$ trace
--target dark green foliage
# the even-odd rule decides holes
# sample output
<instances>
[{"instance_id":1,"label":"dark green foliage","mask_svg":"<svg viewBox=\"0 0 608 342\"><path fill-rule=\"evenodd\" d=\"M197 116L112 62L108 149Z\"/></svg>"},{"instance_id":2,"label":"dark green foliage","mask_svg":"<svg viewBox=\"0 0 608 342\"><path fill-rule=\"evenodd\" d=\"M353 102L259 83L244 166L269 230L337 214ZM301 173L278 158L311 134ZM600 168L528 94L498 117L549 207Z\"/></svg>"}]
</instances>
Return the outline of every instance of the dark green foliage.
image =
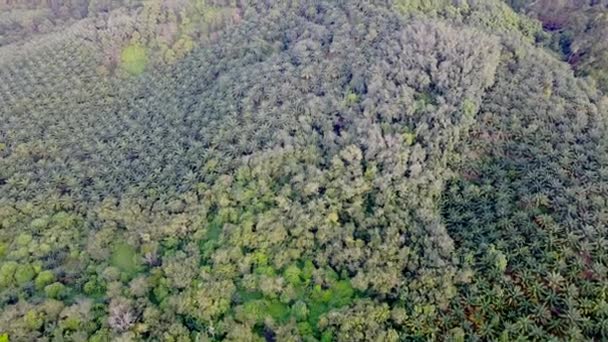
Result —
<instances>
[{"instance_id":1,"label":"dark green foliage","mask_svg":"<svg viewBox=\"0 0 608 342\"><path fill-rule=\"evenodd\" d=\"M604 165L607 160L605 134L606 118L596 104L597 96L587 93L581 82L573 77L563 65L545 60L532 51L499 69L495 88L485 96L479 123L475 130L480 138L471 144L475 152L465 164L463 177L448 186L443 210L450 231L463 255L467 257L477 280L463 288L466 300L454 304L454 309L463 310L476 333L485 337L510 339L520 336L545 339L550 336L571 340L601 332L601 322L590 307L601 301L606 279L604 249L605 204L604 200L607 178L601 167L589 167L589 165ZM525 93L510 87L511 82L520 82L528 89ZM554 127L557 119L559 130Z\"/></svg>"}]
</instances>

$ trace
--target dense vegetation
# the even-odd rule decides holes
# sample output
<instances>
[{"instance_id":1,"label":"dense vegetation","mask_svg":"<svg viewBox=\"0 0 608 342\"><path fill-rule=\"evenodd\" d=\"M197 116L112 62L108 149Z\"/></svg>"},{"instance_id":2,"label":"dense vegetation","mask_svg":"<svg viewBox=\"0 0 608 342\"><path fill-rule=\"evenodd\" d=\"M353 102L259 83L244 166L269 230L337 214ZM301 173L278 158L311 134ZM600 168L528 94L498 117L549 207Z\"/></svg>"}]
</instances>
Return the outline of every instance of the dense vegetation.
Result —
<instances>
[{"instance_id":1,"label":"dense vegetation","mask_svg":"<svg viewBox=\"0 0 608 342\"><path fill-rule=\"evenodd\" d=\"M558 1L542 0L533 1L529 0L507 0L516 9L540 20L551 36L548 46L559 53L561 57L573 66L577 76L589 76L597 81L597 85L606 93L608 89L608 37L608 0L562 0Z\"/></svg>"},{"instance_id":2,"label":"dense vegetation","mask_svg":"<svg viewBox=\"0 0 608 342\"><path fill-rule=\"evenodd\" d=\"M556 29L536 2L487 0L287 1L159 1L7 1L0 3L0 341L199 341L608 340L608 98L601 44L571 20ZM555 7L551 15L566 7L580 14L577 20L598 23L608 11L600 1L587 5L574 1L572 6ZM566 64L578 54L581 62Z\"/></svg>"}]
</instances>

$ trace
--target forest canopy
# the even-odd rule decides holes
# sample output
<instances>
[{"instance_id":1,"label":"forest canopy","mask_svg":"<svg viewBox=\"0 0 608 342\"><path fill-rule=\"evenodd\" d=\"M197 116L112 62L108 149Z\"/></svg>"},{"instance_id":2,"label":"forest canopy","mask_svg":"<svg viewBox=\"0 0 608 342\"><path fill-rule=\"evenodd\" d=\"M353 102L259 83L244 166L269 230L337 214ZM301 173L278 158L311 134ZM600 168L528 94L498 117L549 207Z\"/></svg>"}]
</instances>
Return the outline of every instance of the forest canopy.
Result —
<instances>
[{"instance_id":1,"label":"forest canopy","mask_svg":"<svg viewBox=\"0 0 608 342\"><path fill-rule=\"evenodd\" d=\"M0 341L351 341L608 340L608 63L603 35L608 27L608 4L602 1L396 0L371 1L159 0L0 0Z\"/></svg>"}]
</instances>

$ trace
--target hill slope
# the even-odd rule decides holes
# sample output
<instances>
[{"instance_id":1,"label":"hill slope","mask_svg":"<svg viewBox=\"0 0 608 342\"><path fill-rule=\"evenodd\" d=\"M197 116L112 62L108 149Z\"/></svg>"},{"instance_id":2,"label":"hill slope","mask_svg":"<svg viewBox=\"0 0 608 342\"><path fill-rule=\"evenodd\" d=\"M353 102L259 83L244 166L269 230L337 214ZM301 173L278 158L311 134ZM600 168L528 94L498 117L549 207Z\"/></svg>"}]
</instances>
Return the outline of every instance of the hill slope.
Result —
<instances>
[{"instance_id":1,"label":"hill slope","mask_svg":"<svg viewBox=\"0 0 608 342\"><path fill-rule=\"evenodd\" d=\"M378 4L302 0L287 4L200 2L138 2L88 14L53 33L14 39L0 50L0 142L0 340L66 339L71 340L126 340L345 341L419 339L600 339L608 335L606 293L607 154L606 145L606 98L541 47L544 38L539 23L515 13L501 2L397 1Z\"/></svg>"}]
</instances>

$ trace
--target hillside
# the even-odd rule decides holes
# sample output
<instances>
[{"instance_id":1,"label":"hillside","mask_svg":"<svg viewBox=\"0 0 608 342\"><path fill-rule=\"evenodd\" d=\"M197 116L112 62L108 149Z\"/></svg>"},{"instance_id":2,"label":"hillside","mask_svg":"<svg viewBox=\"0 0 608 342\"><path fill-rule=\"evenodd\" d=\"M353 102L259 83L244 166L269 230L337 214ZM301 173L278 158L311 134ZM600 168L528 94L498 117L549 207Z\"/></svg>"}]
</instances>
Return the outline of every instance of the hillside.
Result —
<instances>
[{"instance_id":1,"label":"hillside","mask_svg":"<svg viewBox=\"0 0 608 342\"><path fill-rule=\"evenodd\" d=\"M600 340L608 338L608 99L602 74L607 70L598 60L600 44L568 23L556 31L535 2L484 0L288 1L80 1L62 3L54 1L0 1L0 341L203 341ZM608 8L574 3L568 9L605 17ZM569 64L575 54L588 57Z\"/></svg>"},{"instance_id":2,"label":"hillside","mask_svg":"<svg viewBox=\"0 0 608 342\"><path fill-rule=\"evenodd\" d=\"M608 2L604 0L566 0L556 1L540 0L536 1L524 0L508 0L515 9L541 21L543 25L551 37L547 46L559 53L562 59L571 64L579 77L589 77L597 82L597 85L605 94L608 90L608 38Z\"/></svg>"}]
</instances>

